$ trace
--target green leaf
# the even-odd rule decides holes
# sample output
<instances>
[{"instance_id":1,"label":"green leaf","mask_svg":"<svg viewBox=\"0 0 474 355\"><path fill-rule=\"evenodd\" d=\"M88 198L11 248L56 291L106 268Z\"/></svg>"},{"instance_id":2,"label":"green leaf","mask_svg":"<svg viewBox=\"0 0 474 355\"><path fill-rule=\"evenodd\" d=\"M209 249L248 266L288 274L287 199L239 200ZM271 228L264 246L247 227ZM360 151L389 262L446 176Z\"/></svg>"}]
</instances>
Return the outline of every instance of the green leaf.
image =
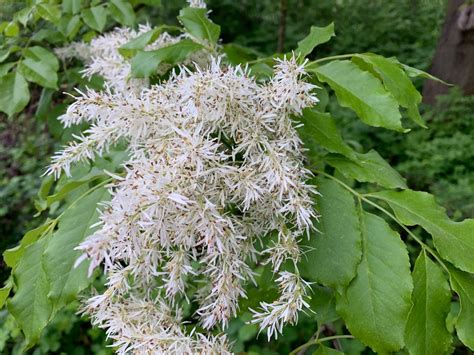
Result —
<instances>
[{"instance_id":1,"label":"green leaf","mask_svg":"<svg viewBox=\"0 0 474 355\"><path fill-rule=\"evenodd\" d=\"M181 10L178 19L186 30L191 36L199 41L208 41L212 44L217 42L219 38L220 32L220 26L212 22L207 16L207 9L188 7Z\"/></svg>"},{"instance_id":2,"label":"green leaf","mask_svg":"<svg viewBox=\"0 0 474 355\"><path fill-rule=\"evenodd\" d=\"M368 53L363 54L358 54L353 57L353 61L357 63L361 61L366 65L382 79L384 85L388 92L390 92L400 105L408 110L408 115L413 121L421 126L426 128L424 121L419 112L418 105L422 102L422 97L405 72L397 63L392 60L379 55Z\"/></svg>"},{"instance_id":3,"label":"green leaf","mask_svg":"<svg viewBox=\"0 0 474 355\"><path fill-rule=\"evenodd\" d=\"M367 71L363 71L356 65L350 61L346 60L336 60L322 66L309 69L316 74L320 81L328 84L335 92L341 106L350 108L355 111L362 121L371 126L380 127L400 131L405 131L401 124L401 115L399 111L397 101L385 89L380 81Z\"/></svg>"},{"instance_id":4,"label":"green leaf","mask_svg":"<svg viewBox=\"0 0 474 355\"><path fill-rule=\"evenodd\" d=\"M153 29L135 38L118 49L121 54L126 57L130 57L136 54L138 50L142 50L154 39L156 39L156 29Z\"/></svg>"},{"instance_id":5,"label":"green leaf","mask_svg":"<svg viewBox=\"0 0 474 355\"><path fill-rule=\"evenodd\" d=\"M38 42L44 41L55 45L63 44L63 42L67 40L66 39L62 33L59 30L55 29L47 28L43 28L38 31L31 36L32 40Z\"/></svg>"},{"instance_id":6,"label":"green leaf","mask_svg":"<svg viewBox=\"0 0 474 355\"><path fill-rule=\"evenodd\" d=\"M19 22L20 23L25 27L29 20L32 12L32 7L30 6L28 6L15 13L13 17L15 21Z\"/></svg>"},{"instance_id":7,"label":"green leaf","mask_svg":"<svg viewBox=\"0 0 474 355\"><path fill-rule=\"evenodd\" d=\"M107 10L102 6L95 6L85 10L82 13L82 17L85 24L96 31L102 32L106 24L107 18Z\"/></svg>"},{"instance_id":8,"label":"green leaf","mask_svg":"<svg viewBox=\"0 0 474 355\"><path fill-rule=\"evenodd\" d=\"M29 58L34 60L43 62L50 67L52 70L57 71L59 70L59 62L57 58L53 53L46 49L42 47L38 46L34 46L25 49L23 53L26 58Z\"/></svg>"},{"instance_id":9,"label":"green leaf","mask_svg":"<svg viewBox=\"0 0 474 355\"><path fill-rule=\"evenodd\" d=\"M132 5L128 1L122 0L111 0L109 3L109 9L112 16L116 21L125 26L131 27L134 26L136 19L134 11Z\"/></svg>"},{"instance_id":10,"label":"green leaf","mask_svg":"<svg viewBox=\"0 0 474 355\"><path fill-rule=\"evenodd\" d=\"M451 286L458 295L460 299L460 311L455 325L458 337L464 344L474 351L474 275L463 272L452 267L449 267Z\"/></svg>"},{"instance_id":11,"label":"green leaf","mask_svg":"<svg viewBox=\"0 0 474 355\"><path fill-rule=\"evenodd\" d=\"M39 16L41 17L47 21L54 23L58 22L61 17L61 11L58 5L51 4L45 3L41 3L36 5L36 10Z\"/></svg>"},{"instance_id":12,"label":"green leaf","mask_svg":"<svg viewBox=\"0 0 474 355\"><path fill-rule=\"evenodd\" d=\"M367 153L355 153L357 159L351 160L339 155L329 155L325 157L325 161L330 165L334 167L346 177L355 179L360 182L368 182L375 183L381 186L389 188L400 188L405 189L407 188L405 179L380 156L375 150L372 150Z\"/></svg>"},{"instance_id":13,"label":"green leaf","mask_svg":"<svg viewBox=\"0 0 474 355\"><path fill-rule=\"evenodd\" d=\"M298 130L299 134L304 143L306 148L313 149L311 148L318 145L333 153L338 153L352 159L358 159L352 148L345 143L332 117L327 113L319 112L313 109L305 109L302 116L295 119L302 122L305 125Z\"/></svg>"},{"instance_id":14,"label":"green leaf","mask_svg":"<svg viewBox=\"0 0 474 355\"><path fill-rule=\"evenodd\" d=\"M362 229L363 256L358 268L356 277L351 283L344 294L338 298L337 307L338 311L346 322L347 327L354 336L377 352L385 352L396 351L403 347L405 325L411 305L412 282L408 255L405 245L400 239L398 234L381 218L369 213L361 211L359 216Z\"/></svg>"},{"instance_id":15,"label":"green leaf","mask_svg":"<svg viewBox=\"0 0 474 355\"><path fill-rule=\"evenodd\" d=\"M14 67L16 63L15 62L11 62L9 63L5 63L0 65L0 77L1 77L7 74L10 70L10 69Z\"/></svg>"},{"instance_id":16,"label":"green leaf","mask_svg":"<svg viewBox=\"0 0 474 355\"><path fill-rule=\"evenodd\" d=\"M268 79L272 77L274 73L273 68L272 66L265 62L261 62L250 66L250 74L256 78L258 80L264 79Z\"/></svg>"},{"instance_id":17,"label":"green leaf","mask_svg":"<svg viewBox=\"0 0 474 355\"><path fill-rule=\"evenodd\" d=\"M42 331L49 321L53 313L53 307L51 302L47 296L49 292L49 283L44 270L44 264L43 253L50 237L50 235L30 245L26 248L25 253L16 268L14 274L17 291L11 300L7 304L9 311L16 320L24 333L28 344L33 344L39 340Z\"/></svg>"},{"instance_id":18,"label":"green leaf","mask_svg":"<svg viewBox=\"0 0 474 355\"><path fill-rule=\"evenodd\" d=\"M7 49L0 49L0 63L4 61L9 57L10 53L11 53L9 48Z\"/></svg>"},{"instance_id":19,"label":"green leaf","mask_svg":"<svg viewBox=\"0 0 474 355\"><path fill-rule=\"evenodd\" d=\"M10 116L24 109L30 100L30 95L28 87L28 84L22 74L17 71L9 73L0 78L0 110Z\"/></svg>"},{"instance_id":20,"label":"green leaf","mask_svg":"<svg viewBox=\"0 0 474 355\"><path fill-rule=\"evenodd\" d=\"M162 63L166 63L173 66L187 58L191 54L203 48L202 46L188 39L186 39L177 43L152 51L141 51L135 56L133 58L131 62L131 72L134 77L147 77L153 75L158 70L158 66Z\"/></svg>"},{"instance_id":21,"label":"green leaf","mask_svg":"<svg viewBox=\"0 0 474 355\"><path fill-rule=\"evenodd\" d=\"M54 177L52 175L48 175L43 177L40 187L37 195L40 200L46 199L49 193L51 188L55 181ZM49 89L43 89L43 93L44 91Z\"/></svg>"},{"instance_id":22,"label":"green leaf","mask_svg":"<svg viewBox=\"0 0 474 355\"><path fill-rule=\"evenodd\" d=\"M248 341L255 338L259 331L258 330L258 326L255 324L245 324L239 329L238 334L238 339L243 342Z\"/></svg>"},{"instance_id":23,"label":"green leaf","mask_svg":"<svg viewBox=\"0 0 474 355\"><path fill-rule=\"evenodd\" d=\"M9 262L14 264L14 275L18 290L9 304L9 311L19 323L30 345L37 341L42 331L57 310L72 301L80 290L85 288L91 281L87 276L87 264L83 264L74 269L74 264L80 252L73 250L85 237L94 232L89 228L98 220L97 203L108 198L109 194L105 187L100 187L83 198L76 201L66 209L60 220L58 229L54 235L50 234L38 240L39 236L45 232L49 225L44 225L26 235L23 239L19 247L8 255Z\"/></svg>"},{"instance_id":24,"label":"green leaf","mask_svg":"<svg viewBox=\"0 0 474 355\"><path fill-rule=\"evenodd\" d=\"M59 62L54 54L42 47L38 46L35 46L30 48L25 49L24 52L25 59L20 62L19 69L26 79L47 88L57 89L57 83L58 77L56 72L59 68Z\"/></svg>"},{"instance_id":25,"label":"green leaf","mask_svg":"<svg viewBox=\"0 0 474 355\"><path fill-rule=\"evenodd\" d=\"M312 313L308 313L309 316L313 316L314 311L314 317L317 321L319 327L324 326L323 325L334 321L340 318L336 311L335 305L336 297L335 292L328 288L320 286L313 286L312 289L310 304L311 309Z\"/></svg>"},{"instance_id":26,"label":"green leaf","mask_svg":"<svg viewBox=\"0 0 474 355\"><path fill-rule=\"evenodd\" d=\"M319 45L327 42L335 35L334 30L334 22L325 27L317 27L313 26L311 27L309 35L302 40L298 42L298 48L294 51L302 57L305 57L313 51L315 47Z\"/></svg>"},{"instance_id":27,"label":"green leaf","mask_svg":"<svg viewBox=\"0 0 474 355\"><path fill-rule=\"evenodd\" d=\"M23 256L25 252L25 248L38 240L50 226L51 222L49 221L38 227L27 232L23 237L18 246L4 251L3 256L5 263L11 268L15 268Z\"/></svg>"},{"instance_id":28,"label":"green leaf","mask_svg":"<svg viewBox=\"0 0 474 355\"><path fill-rule=\"evenodd\" d=\"M399 62L396 59L392 58L391 59L403 68L407 74L411 77L418 77L435 81L444 84L448 86L454 86L426 72Z\"/></svg>"},{"instance_id":29,"label":"green leaf","mask_svg":"<svg viewBox=\"0 0 474 355\"><path fill-rule=\"evenodd\" d=\"M105 177L103 170L93 167L87 174L80 178L76 179L68 178L67 182L58 189L54 194L50 195L45 198L46 203L45 204L45 209L52 205L55 202L63 200L70 192L101 177Z\"/></svg>"},{"instance_id":30,"label":"green leaf","mask_svg":"<svg viewBox=\"0 0 474 355\"><path fill-rule=\"evenodd\" d=\"M99 35L98 34L96 31L92 30L90 30L82 35L81 38L83 42L89 43L95 38Z\"/></svg>"},{"instance_id":31,"label":"green leaf","mask_svg":"<svg viewBox=\"0 0 474 355\"><path fill-rule=\"evenodd\" d=\"M1 288L0 289L0 309L2 309L10 293L12 287L11 285L7 285Z\"/></svg>"},{"instance_id":32,"label":"green leaf","mask_svg":"<svg viewBox=\"0 0 474 355\"><path fill-rule=\"evenodd\" d=\"M36 61L30 58L26 58L20 62L18 67L19 71L23 74L28 81L36 83L44 87L55 89L57 89L57 83L58 77L56 72L48 65L42 61Z\"/></svg>"},{"instance_id":33,"label":"green leaf","mask_svg":"<svg viewBox=\"0 0 474 355\"><path fill-rule=\"evenodd\" d=\"M45 249L44 254L44 268L50 283L50 288L48 296L52 301L55 308L59 308L69 303L74 300L78 292L87 287L91 281L87 274L87 270L88 264L84 262L76 268L73 265L82 252L74 250L85 238L95 231L90 227L98 221L97 203L108 199L109 194L106 188L99 188L84 198L80 200L72 207L66 210L59 223L58 229L54 234Z\"/></svg>"},{"instance_id":34,"label":"green leaf","mask_svg":"<svg viewBox=\"0 0 474 355\"><path fill-rule=\"evenodd\" d=\"M42 119L46 119L49 113L50 115L51 112L51 108L52 98L55 91L51 89L45 88L43 88L40 96L35 114L36 117Z\"/></svg>"},{"instance_id":35,"label":"green leaf","mask_svg":"<svg viewBox=\"0 0 474 355\"><path fill-rule=\"evenodd\" d=\"M160 0L135 0L135 3L138 4L143 4L154 7L158 7L162 5L162 1Z\"/></svg>"},{"instance_id":36,"label":"green leaf","mask_svg":"<svg viewBox=\"0 0 474 355\"><path fill-rule=\"evenodd\" d=\"M419 225L431 234L433 238L435 247L443 258L449 261L462 270L469 272L474 272L474 219L467 219L461 222L454 222L448 218L444 209L436 203L434 196L424 192L410 190L406 190L401 192L391 191L384 191L370 194L370 196L378 198L387 202L401 222L407 225Z\"/></svg>"},{"instance_id":37,"label":"green leaf","mask_svg":"<svg viewBox=\"0 0 474 355\"><path fill-rule=\"evenodd\" d=\"M312 235L309 241L304 240L303 244L308 248L300 263L300 268L302 275L313 281L338 290L345 288L356 275L357 266L361 259L361 230L356 207L351 193L332 180L317 177L316 181L321 197L317 198L316 205L321 216L317 227L318 231Z\"/></svg>"},{"instance_id":38,"label":"green leaf","mask_svg":"<svg viewBox=\"0 0 474 355\"><path fill-rule=\"evenodd\" d=\"M447 281L441 269L432 261L427 256L423 250L417 259L413 273L414 288L412 296L413 306L410 312L406 326L405 339L406 346L410 354L416 355L420 355L424 354L429 355L446 354L452 340L449 332L446 326L446 319L450 310L451 292Z\"/></svg>"},{"instance_id":39,"label":"green leaf","mask_svg":"<svg viewBox=\"0 0 474 355\"><path fill-rule=\"evenodd\" d=\"M122 46L118 49L121 55L125 57L131 57L135 55L139 50L143 50L147 45L153 42L164 32L179 32L181 28L173 26L162 25L138 36Z\"/></svg>"},{"instance_id":40,"label":"green leaf","mask_svg":"<svg viewBox=\"0 0 474 355\"><path fill-rule=\"evenodd\" d=\"M64 13L71 14L77 14L81 9L83 5L83 0L63 0L62 3L62 8Z\"/></svg>"},{"instance_id":41,"label":"green leaf","mask_svg":"<svg viewBox=\"0 0 474 355\"><path fill-rule=\"evenodd\" d=\"M72 191L86 184L88 182L86 181L71 181L62 186L60 190L54 194L47 197L45 201L44 209L48 208L50 206L55 202L61 201L62 200Z\"/></svg>"},{"instance_id":42,"label":"green leaf","mask_svg":"<svg viewBox=\"0 0 474 355\"><path fill-rule=\"evenodd\" d=\"M258 54L256 51L250 48L239 45L233 43L223 44L223 50L229 62L234 65L243 64L247 62L251 61L257 58Z\"/></svg>"},{"instance_id":43,"label":"green leaf","mask_svg":"<svg viewBox=\"0 0 474 355\"><path fill-rule=\"evenodd\" d=\"M313 354L314 355L336 355L345 354L342 352L337 350L321 345L319 345L317 349Z\"/></svg>"},{"instance_id":44,"label":"green leaf","mask_svg":"<svg viewBox=\"0 0 474 355\"><path fill-rule=\"evenodd\" d=\"M60 20L57 27L60 32L66 37L70 39L74 38L80 29L82 24L81 19L79 15L64 15Z\"/></svg>"},{"instance_id":45,"label":"green leaf","mask_svg":"<svg viewBox=\"0 0 474 355\"><path fill-rule=\"evenodd\" d=\"M5 28L3 32L4 32L5 36L10 37L14 37L18 36L19 32L19 27L17 23L13 21L11 21Z\"/></svg>"}]
</instances>

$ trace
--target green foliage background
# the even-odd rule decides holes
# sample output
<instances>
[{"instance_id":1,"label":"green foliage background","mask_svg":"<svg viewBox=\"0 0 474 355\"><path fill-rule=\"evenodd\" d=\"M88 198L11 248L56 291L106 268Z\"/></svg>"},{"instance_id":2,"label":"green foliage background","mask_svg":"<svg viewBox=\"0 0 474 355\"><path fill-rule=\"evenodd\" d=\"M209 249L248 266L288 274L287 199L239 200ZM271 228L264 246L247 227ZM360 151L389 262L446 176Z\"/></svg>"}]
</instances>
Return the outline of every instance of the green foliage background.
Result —
<instances>
[{"instance_id":1,"label":"green foliage background","mask_svg":"<svg viewBox=\"0 0 474 355\"><path fill-rule=\"evenodd\" d=\"M474 99L462 95L454 89L451 94L441 99L436 107L423 107L423 115L429 126L427 130L414 127L410 134L404 135L367 126L354 119L353 113L336 105L334 97L329 97L327 103L330 112L343 130L343 135L357 152L375 148L405 177L410 188L434 192L453 218L474 217L474 154L471 146L474 133ZM396 55L400 61L423 70L428 69L435 47L444 13L444 1L311 0L290 0L287 24L286 51L295 48L297 42L306 36L311 25L324 26L334 20L338 37L316 49L318 57L337 54L369 51L389 57ZM13 121L2 114L0 126L0 196L5 203L0 207L1 250L14 246L24 232L41 222L30 218L34 214L33 201L40 187L40 176L56 144L67 139L72 131L62 132L55 118L65 105L62 95L56 93L46 102L47 110L31 106ZM213 0L208 2L213 21L223 25L221 36L226 43L233 42L248 46L265 55L275 52L279 10L276 1L251 1ZM268 344L263 334L255 340L257 326L245 324L249 315L245 314L231 323L228 333L235 341L235 350L258 354L285 354L312 337L319 324L325 324L323 331L326 336L342 332L344 324L332 310L335 296L328 288L317 288L313 297L314 308L320 310L316 324L313 315L303 315L298 326L289 326L278 340ZM58 353L77 354L97 353L105 354L110 352L104 348L105 340L102 333L74 315L74 306L59 313L43 335L37 348L30 351L36 354ZM142 22L175 24L175 17L185 1L163 1L162 6L150 6L145 2L136 1L137 22ZM6 353L19 353L23 338L16 325L6 311L0 311L0 350ZM24 6L22 2L0 0L0 22L11 19L11 14ZM373 353L357 340L340 339L339 343L347 354ZM64 91L76 85L84 85L77 73L79 63L67 70L69 77L59 84ZM49 95L47 90L31 87L32 100ZM271 291L264 288L250 291L250 298ZM261 280L264 284L268 270L261 269ZM1 276L4 281L8 274L4 266ZM114 21L108 21L105 29L114 27ZM43 28L31 28L32 33L38 33ZM459 352L467 351L457 342ZM81 36L88 36L88 29L81 32Z\"/></svg>"}]
</instances>

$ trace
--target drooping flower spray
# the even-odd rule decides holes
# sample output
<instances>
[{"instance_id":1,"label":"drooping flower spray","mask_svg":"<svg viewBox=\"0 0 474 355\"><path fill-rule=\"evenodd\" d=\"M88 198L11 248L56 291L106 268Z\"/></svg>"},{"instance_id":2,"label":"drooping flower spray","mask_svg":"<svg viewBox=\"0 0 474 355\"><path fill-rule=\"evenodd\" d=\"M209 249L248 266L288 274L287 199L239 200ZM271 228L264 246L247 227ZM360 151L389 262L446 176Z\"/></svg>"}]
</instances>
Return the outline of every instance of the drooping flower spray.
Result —
<instances>
[{"instance_id":1,"label":"drooping flower spray","mask_svg":"<svg viewBox=\"0 0 474 355\"><path fill-rule=\"evenodd\" d=\"M102 74L106 80L106 90L99 92L89 90L80 93L60 120L66 126L86 122L91 125L82 136L54 156L48 172L58 177L62 171L69 175L71 164L94 159L120 140L128 143L128 159L123 165L125 173L121 176L113 175L114 180L109 187L112 197L101 209L100 227L78 247L90 261L90 272L101 266L107 277L106 290L101 294L93 295L85 302L83 311L91 316L93 323L105 329L120 353L225 353L230 350L225 335L210 335L213 328L223 329L239 310L239 300L246 295L246 285L255 281L252 266L257 261L271 264L280 290L280 296L272 303L261 303L260 309L252 310L255 322L271 336L281 333L284 324L296 322L300 311L307 307L308 284L299 276L297 266L301 253L298 243L312 227L316 215L312 201L316 190L306 182L311 175L303 164L302 144L289 117L318 102L312 91L314 86L304 81L304 66L293 57L278 60L271 79L259 83L245 68L225 64L225 58L207 55L208 64L182 66L164 82L150 86L146 80L130 79L129 63L114 55L118 47L138 33L122 28L86 46L82 44L75 47L87 61L85 75ZM204 331L198 332L183 324L182 307L185 302L194 302L198 305L195 315ZM174 41L172 36L163 33L154 45L158 47ZM262 251L256 251L257 243L268 246ZM294 266L289 271L282 267L289 262ZM275 240L269 244L268 235L276 234Z\"/></svg>"}]
</instances>

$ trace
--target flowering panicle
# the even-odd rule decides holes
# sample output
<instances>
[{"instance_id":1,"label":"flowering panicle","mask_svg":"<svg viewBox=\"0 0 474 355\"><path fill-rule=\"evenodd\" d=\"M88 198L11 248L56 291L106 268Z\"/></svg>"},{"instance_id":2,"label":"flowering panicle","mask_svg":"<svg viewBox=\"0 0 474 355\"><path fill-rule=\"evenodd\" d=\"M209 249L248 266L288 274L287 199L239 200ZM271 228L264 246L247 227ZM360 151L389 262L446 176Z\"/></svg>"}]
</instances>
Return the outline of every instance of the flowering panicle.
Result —
<instances>
[{"instance_id":1,"label":"flowering panicle","mask_svg":"<svg viewBox=\"0 0 474 355\"><path fill-rule=\"evenodd\" d=\"M95 74L102 76L105 80L107 87L112 89L118 93L125 93L132 92L139 93L148 83L148 79L139 79L131 77L131 65L129 61L120 54L118 49L133 39L152 30L149 25L140 25L138 30L127 28L116 28L112 31L92 39L90 43L78 42L74 42L67 46L55 49L56 55L63 60L70 58L79 58L85 62L85 69L81 72L84 76L89 78ZM143 49L149 51L165 47L176 43L183 39L186 35L173 36L166 32L163 32L151 43ZM194 61L201 63L205 63L209 60L207 55L203 55L202 51L198 51L187 61L190 63ZM161 67L166 70L166 64L162 64Z\"/></svg>"},{"instance_id":2,"label":"flowering panicle","mask_svg":"<svg viewBox=\"0 0 474 355\"><path fill-rule=\"evenodd\" d=\"M259 323L262 328L267 328L268 341L274 335L276 336L283 331L283 326L287 323L296 324L298 320L298 312L305 308L309 308L309 304L305 300L309 284L302 279L299 275L284 271L280 273L276 281L279 285L281 294L279 299L270 304L265 302L261 302L262 311L256 311L252 310L255 316L251 323Z\"/></svg>"},{"instance_id":3,"label":"flowering panicle","mask_svg":"<svg viewBox=\"0 0 474 355\"><path fill-rule=\"evenodd\" d=\"M188 3L190 7L198 8L202 8L206 9L207 7L207 6L204 0L187 0Z\"/></svg>"},{"instance_id":4,"label":"flowering panicle","mask_svg":"<svg viewBox=\"0 0 474 355\"><path fill-rule=\"evenodd\" d=\"M303 81L304 67L294 57L278 60L273 79L260 84L244 68L224 65L221 58L212 58L208 66L183 66L165 82L150 87L144 82L130 84L128 63L117 56L116 48L137 34L127 30L116 30L111 34L93 41L87 55L90 61L85 74L102 73L107 83L106 91L83 91L60 119L66 127L85 121L91 125L76 141L54 156L47 173L59 176L62 170L69 175L71 164L101 155L119 140L127 140L129 158L124 164L125 173L110 184L112 199L102 207L99 228L77 248L85 253L79 260L91 259L89 272L102 265L108 279L106 291L85 301L83 311L91 316L94 323L105 329L120 353L224 353L229 350L225 337L185 331L182 324L181 307L186 299L199 304L196 314L204 329L227 325L230 319L238 314L239 298L246 297L245 285L255 280L251 264L263 256L272 266L282 293L274 303L261 303L261 309L254 312L254 322L267 329L269 338L281 332L284 324L297 322L299 312L305 308L308 285L298 274L297 265L300 258L299 240L312 228L316 216L312 202L315 189L306 182L311 173L303 166L302 145L290 116L318 102L312 91L314 86ZM254 244L276 231L277 240L262 253L256 251ZM287 260L294 264L294 272L281 270ZM199 290L193 294L191 285L200 285ZM172 40L164 36L159 45ZM200 1L193 1L194 6L199 6Z\"/></svg>"}]
</instances>

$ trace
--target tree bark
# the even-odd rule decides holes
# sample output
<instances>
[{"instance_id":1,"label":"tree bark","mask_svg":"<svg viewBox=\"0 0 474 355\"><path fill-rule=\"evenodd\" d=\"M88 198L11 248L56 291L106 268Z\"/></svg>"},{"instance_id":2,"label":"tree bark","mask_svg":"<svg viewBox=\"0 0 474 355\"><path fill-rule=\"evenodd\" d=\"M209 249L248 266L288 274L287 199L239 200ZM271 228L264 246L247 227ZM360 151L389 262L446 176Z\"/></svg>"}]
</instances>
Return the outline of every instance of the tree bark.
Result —
<instances>
[{"instance_id":1,"label":"tree bark","mask_svg":"<svg viewBox=\"0 0 474 355\"><path fill-rule=\"evenodd\" d=\"M283 53L284 49L286 32L286 28L287 6L287 0L280 0L280 14L278 32L278 39L277 52L279 53Z\"/></svg>"},{"instance_id":2,"label":"tree bark","mask_svg":"<svg viewBox=\"0 0 474 355\"><path fill-rule=\"evenodd\" d=\"M431 74L449 83L460 87L463 91L465 95L474 95L474 5L466 5L464 0L449 0L446 17L434 57L430 71ZM426 81L424 85L423 92L424 102L431 104L435 104L437 95L448 93L449 87L440 83L433 81Z\"/></svg>"}]
</instances>

